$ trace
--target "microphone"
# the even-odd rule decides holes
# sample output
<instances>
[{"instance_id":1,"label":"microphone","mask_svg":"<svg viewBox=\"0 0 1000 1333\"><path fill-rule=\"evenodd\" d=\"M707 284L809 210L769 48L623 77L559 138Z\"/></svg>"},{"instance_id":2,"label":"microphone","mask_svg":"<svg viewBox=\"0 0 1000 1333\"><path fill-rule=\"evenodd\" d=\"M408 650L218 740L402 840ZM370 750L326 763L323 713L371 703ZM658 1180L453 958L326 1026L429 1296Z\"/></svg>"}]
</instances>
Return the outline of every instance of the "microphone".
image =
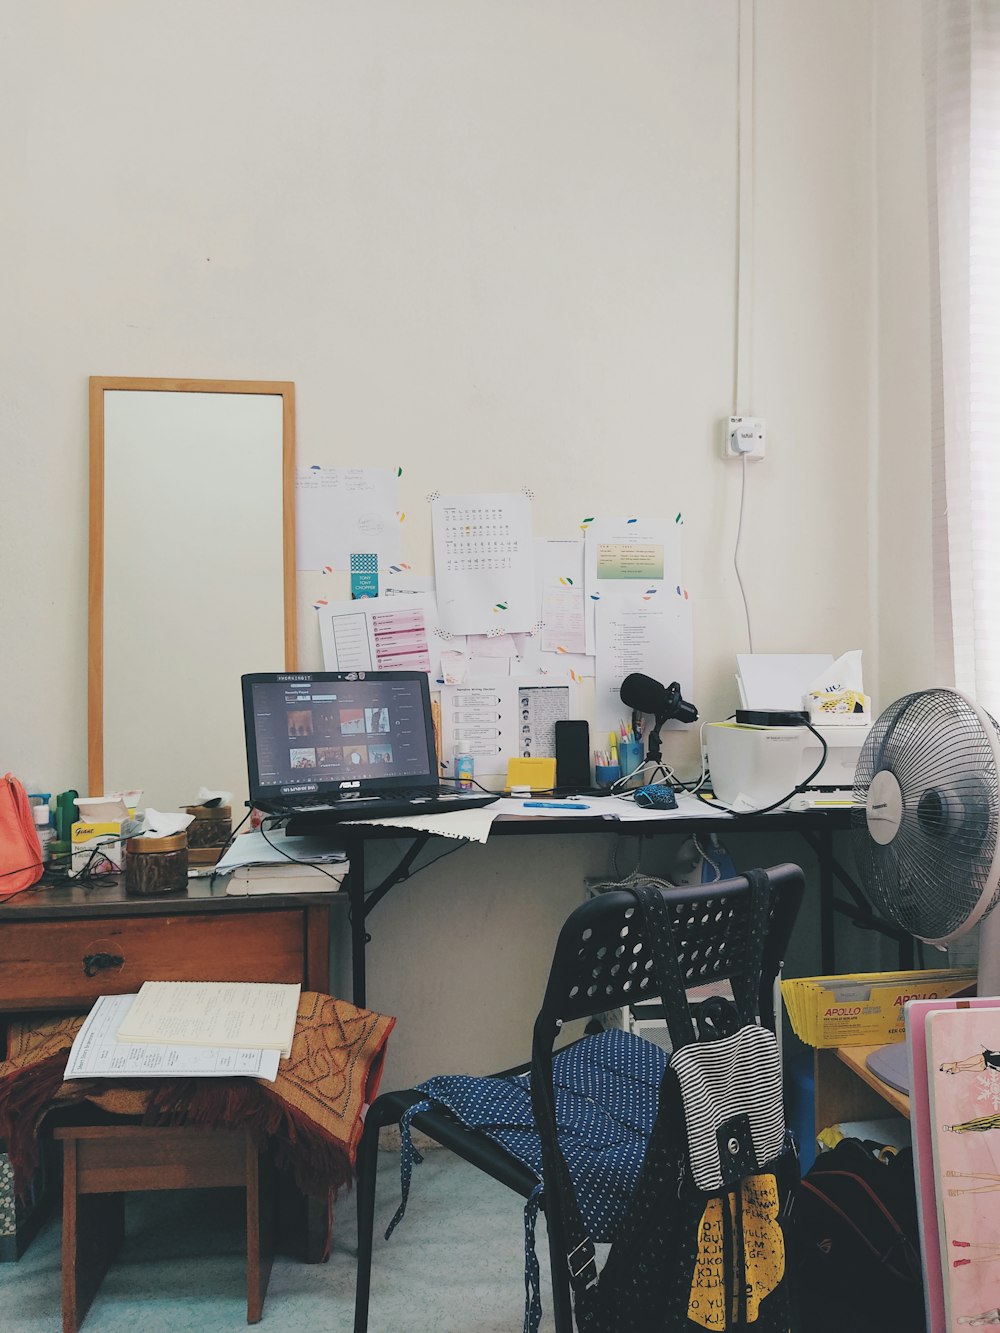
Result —
<instances>
[{"instance_id":1,"label":"microphone","mask_svg":"<svg viewBox=\"0 0 1000 1333\"><path fill-rule=\"evenodd\" d=\"M623 680L620 689L620 698L627 707L654 715L658 725L664 721L675 718L686 724L698 720L697 708L682 697L679 683L674 681L667 687L652 678L640 673L632 673Z\"/></svg>"}]
</instances>

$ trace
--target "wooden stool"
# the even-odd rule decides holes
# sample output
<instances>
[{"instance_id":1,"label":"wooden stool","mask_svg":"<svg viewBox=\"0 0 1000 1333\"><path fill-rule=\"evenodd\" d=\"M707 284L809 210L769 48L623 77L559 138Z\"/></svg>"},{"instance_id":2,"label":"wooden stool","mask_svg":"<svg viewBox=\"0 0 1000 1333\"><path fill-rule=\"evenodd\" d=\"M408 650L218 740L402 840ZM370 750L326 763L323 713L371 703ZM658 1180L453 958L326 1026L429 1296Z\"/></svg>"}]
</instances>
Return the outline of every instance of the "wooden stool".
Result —
<instances>
[{"instance_id":1,"label":"wooden stool","mask_svg":"<svg viewBox=\"0 0 1000 1333\"><path fill-rule=\"evenodd\" d=\"M124 1194L138 1191L238 1186L246 1190L247 1250L247 1323L259 1323L274 1252L274 1191L270 1157L245 1131L194 1127L150 1127L129 1125L59 1127L54 1137L63 1142L62 1305L64 1333L76 1333L111 1262L120 1247L124 1231Z\"/></svg>"}]
</instances>

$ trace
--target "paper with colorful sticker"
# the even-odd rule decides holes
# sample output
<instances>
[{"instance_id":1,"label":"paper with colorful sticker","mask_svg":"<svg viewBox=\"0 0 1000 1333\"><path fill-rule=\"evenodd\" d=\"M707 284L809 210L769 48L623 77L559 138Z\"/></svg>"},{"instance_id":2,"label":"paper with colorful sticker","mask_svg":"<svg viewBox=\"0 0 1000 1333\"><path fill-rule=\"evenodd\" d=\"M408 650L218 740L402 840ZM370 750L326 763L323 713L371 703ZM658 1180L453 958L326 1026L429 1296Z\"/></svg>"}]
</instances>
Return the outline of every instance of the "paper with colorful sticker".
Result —
<instances>
[{"instance_id":1,"label":"paper with colorful sticker","mask_svg":"<svg viewBox=\"0 0 1000 1333\"><path fill-rule=\"evenodd\" d=\"M315 465L296 469L296 537L298 570L349 570L351 553L376 553L379 568L386 568L400 560L399 482L396 473L390 469L331 468Z\"/></svg>"},{"instance_id":2,"label":"paper with colorful sticker","mask_svg":"<svg viewBox=\"0 0 1000 1333\"><path fill-rule=\"evenodd\" d=\"M681 554L681 523L663 518L651 519L639 517L609 518L592 517L582 525L585 541L585 580L586 651L593 654L596 650L596 612L598 604L624 597L630 600L636 595L648 601L666 596L667 589L684 588Z\"/></svg>"},{"instance_id":3,"label":"paper with colorful sticker","mask_svg":"<svg viewBox=\"0 0 1000 1333\"><path fill-rule=\"evenodd\" d=\"M535 677L510 677L497 674L492 677L469 677L463 684L443 687L441 692L443 772L453 772L454 755L461 753L473 754L475 777L506 775L507 760L517 757L554 757L554 721L575 717L575 687L571 681L563 679L548 681Z\"/></svg>"},{"instance_id":4,"label":"paper with colorful sticker","mask_svg":"<svg viewBox=\"0 0 1000 1333\"><path fill-rule=\"evenodd\" d=\"M440 624L448 632L470 634L510 633L532 630L536 619L530 499L523 493L468 493L434 496L431 501L435 570Z\"/></svg>"},{"instance_id":5,"label":"paper with colorful sticker","mask_svg":"<svg viewBox=\"0 0 1000 1333\"><path fill-rule=\"evenodd\" d=\"M318 609L324 668L329 671L378 670L412 670L429 672L433 681L440 677L440 660L442 647L462 647L438 634L436 600L426 593L405 597L379 597L350 601L331 601Z\"/></svg>"},{"instance_id":6,"label":"paper with colorful sticker","mask_svg":"<svg viewBox=\"0 0 1000 1333\"><path fill-rule=\"evenodd\" d=\"M631 598L617 597L600 600L596 605L596 627L597 631L595 725L597 736L617 730L620 720L628 720L630 712L620 700L620 686L627 675L638 672L666 684L678 680L683 698L693 700L693 636L690 600L666 593L647 599L634 591ZM676 728L684 724L673 722L665 725Z\"/></svg>"}]
</instances>

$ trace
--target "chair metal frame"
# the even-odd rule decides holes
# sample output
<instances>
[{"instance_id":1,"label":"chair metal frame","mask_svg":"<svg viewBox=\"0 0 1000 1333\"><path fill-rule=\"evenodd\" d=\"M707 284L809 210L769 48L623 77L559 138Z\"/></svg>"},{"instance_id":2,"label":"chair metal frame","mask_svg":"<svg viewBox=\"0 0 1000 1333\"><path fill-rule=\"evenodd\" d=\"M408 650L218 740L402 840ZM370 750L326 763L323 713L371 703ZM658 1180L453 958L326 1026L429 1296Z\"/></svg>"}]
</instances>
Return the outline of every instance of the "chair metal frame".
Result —
<instances>
[{"instance_id":1,"label":"chair metal frame","mask_svg":"<svg viewBox=\"0 0 1000 1333\"><path fill-rule=\"evenodd\" d=\"M544 997L534 1025L531 1062L496 1075L500 1077L532 1071L532 1097L553 1099L552 1058L554 1044L563 1024L656 997L652 957L634 896L623 890L610 890L581 903L564 922L557 940ZM711 983L741 978L745 964L751 888L746 877L739 876L711 883L662 890L671 918L682 975L689 990ZM357 1160L358 1262L354 1333L367 1333L379 1129L398 1120L409 1107L426 1098L413 1088L380 1095L369 1109ZM485 1135L465 1127L446 1110L432 1109L415 1115L412 1125L526 1199L538 1184L535 1174ZM800 867L784 863L766 871L770 893L769 924L761 972L758 1007L762 1022L774 1026L773 991L803 894L804 880ZM552 1274L552 1303L556 1333L573 1333L563 1206L557 1190L547 1188L543 1198ZM552 1167L552 1147L542 1135L543 1176L550 1182L557 1178Z\"/></svg>"}]
</instances>

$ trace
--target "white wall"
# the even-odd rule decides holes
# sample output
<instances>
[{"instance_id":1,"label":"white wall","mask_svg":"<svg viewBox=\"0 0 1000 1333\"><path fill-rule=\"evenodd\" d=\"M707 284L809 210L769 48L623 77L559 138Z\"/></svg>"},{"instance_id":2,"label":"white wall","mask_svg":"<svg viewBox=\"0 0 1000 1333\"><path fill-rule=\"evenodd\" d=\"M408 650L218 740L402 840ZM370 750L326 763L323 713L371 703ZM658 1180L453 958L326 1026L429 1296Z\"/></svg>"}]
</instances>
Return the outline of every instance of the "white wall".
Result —
<instances>
[{"instance_id":1,"label":"white wall","mask_svg":"<svg viewBox=\"0 0 1000 1333\"><path fill-rule=\"evenodd\" d=\"M426 489L532 484L541 532L572 537L584 509L682 512L695 626L697 705L710 718L731 710L733 657L746 646L732 562L740 468L717 460L717 424L731 409L735 323L738 7L735 1L407 0L176 1L168 6L43 0L8 10L0 58L2 280L3 668L0 763L53 789L85 785L86 376L94 374L292 379L297 386L299 458L305 461L399 460L412 509L408 559L429 568ZM876 25L872 0L771 0L757 6L752 371L747 409L767 417L770 457L751 471L743 558L758 651L863 649L874 664L888 580L874 581L876 518L906 527L869 463L880 424L877 371L895 343L876 313L920 258L920 227L899 208L889 237L875 223L887 201L875 169L911 161L923 129L910 123L918 57L904 0ZM554 934L587 872L607 869L609 845L598 839L541 849L533 839L463 852L385 901L373 916L370 1003L401 1015L388 1081L450 1067L486 1068L517 1057ZM900 29L904 98L896 100L897 64L874 95L878 43ZM301 606L303 665L320 661L306 579ZM894 392L915 371L922 348L911 335L893 368ZM902 607L892 613L886 652L909 643ZM470 1017L470 996L500 1000L486 1018ZM690 761L694 742L671 738L670 758ZM892 415L894 450L904 448L910 425ZM880 685L908 674L881 664ZM801 949L816 962L806 917Z\"/></svg>"}]
</instances>

